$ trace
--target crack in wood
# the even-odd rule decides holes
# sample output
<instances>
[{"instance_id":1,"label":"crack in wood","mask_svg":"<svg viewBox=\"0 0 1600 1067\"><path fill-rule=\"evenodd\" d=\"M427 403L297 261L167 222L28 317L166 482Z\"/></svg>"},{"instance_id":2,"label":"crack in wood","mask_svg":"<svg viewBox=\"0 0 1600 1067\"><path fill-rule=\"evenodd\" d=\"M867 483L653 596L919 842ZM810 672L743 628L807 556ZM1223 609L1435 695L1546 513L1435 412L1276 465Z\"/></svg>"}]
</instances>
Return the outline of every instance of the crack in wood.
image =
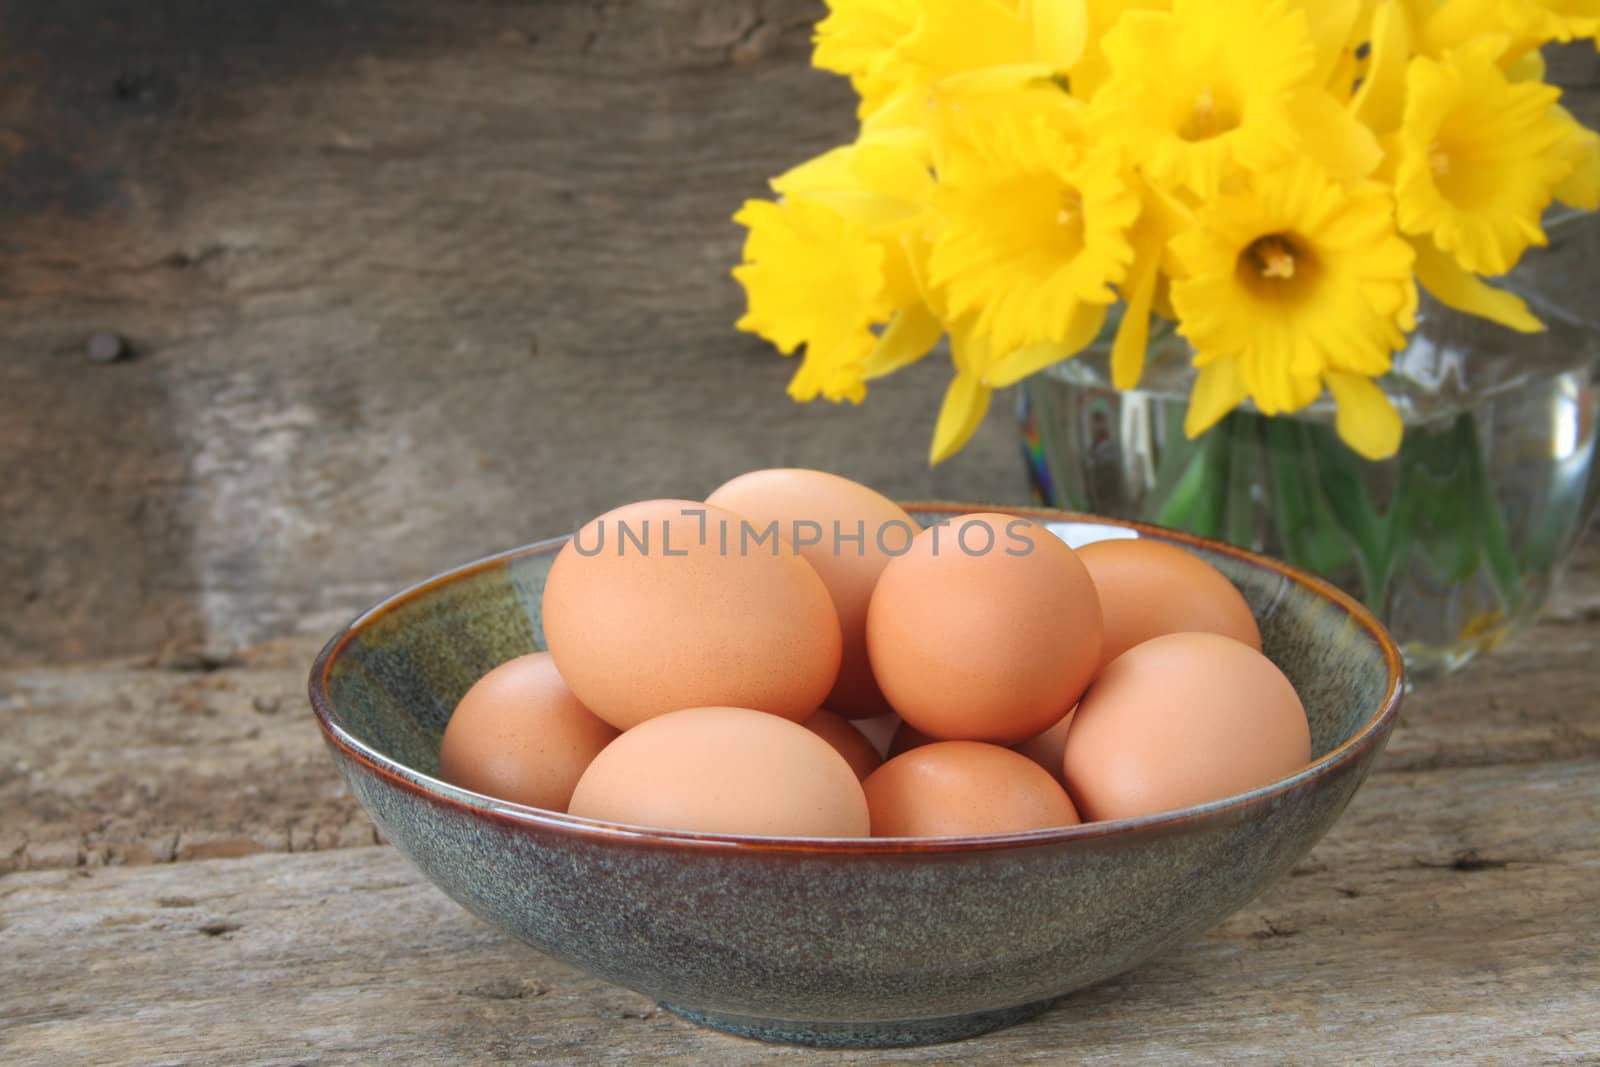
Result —
<instances>
[{"instance_id":1,"label":"crack in wood","mask_svg":"<svg viewBox=\"0 0 1600 1067\"><path fill-rule=\"evenodd\" d=\"M1469 848L1455 854L1450 860L1444 862L1419 859L1415 861L1417 866L1432 869L1444 869L1465 872L1506 869L1513 861L1484 856L1475 848ZM1517 863L1536 863L1542 861L1534 860L1518 860Z\"/></svg>"},{"instance_id":2,"label":"crack in wood","mask_svg":"<svg viewBox=\"0 0 1600 1067\"><path fill-rule=\"evenodd\" d=\"M460 990L461 995L492 1000L520 1000L541 997L550 992L550 987L539 982L508 978L497 978L472 987Z\"/></svg>"},{"instance_id":3,"label":"crack in wood","mask_svg":"<svg viewBox=\"0 0 1600 1067\"><path fill-rule=\"evenodd\" d=\"M1270 919L1262 918L1263 927L1251 933L1253 939L1261 940L1293 937L1299 934L1299 929L1290 925L1277 923Z\"/></svg>"}]
</instances>

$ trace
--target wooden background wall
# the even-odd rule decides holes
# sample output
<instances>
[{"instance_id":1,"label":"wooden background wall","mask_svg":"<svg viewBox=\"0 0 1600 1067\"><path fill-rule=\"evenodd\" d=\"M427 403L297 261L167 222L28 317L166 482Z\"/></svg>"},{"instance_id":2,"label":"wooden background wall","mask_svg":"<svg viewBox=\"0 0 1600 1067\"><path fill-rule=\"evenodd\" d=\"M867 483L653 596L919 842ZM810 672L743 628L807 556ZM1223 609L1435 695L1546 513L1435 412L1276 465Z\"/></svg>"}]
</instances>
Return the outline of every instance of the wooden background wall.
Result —
<instances>
[{"instance_id":1,"label":"wooden background wall","mask_svg":"<svg viewBox=\"0 0 1600 1067\"><path fill-rule=\"evenodd\" d=\"M279 632L328 631L375 597L458 561L554 533L618 502L646 495L701 495L735 471L770 464L826 466L902 497L1024 499L1008 397L967 452L931 473L923 455L948 368L935 359L878 387L860 409L792 405L782 388L794 365L731 328L742 301L728 274L741 240L727 217L774 172L850 134L853 105L843 82L807 69L809 31L821 4L799 0L290 0L272 4L187 0L4 2L0 20L0 665L131 653L214 654ZM84 346L100 330L125 336L134 358L98 364ZM1556 77L1572 86L1595 83L1592 49L1562 55ZM1593 122L1592 90L1578 95Z\"/></svg>"}]
</instances>

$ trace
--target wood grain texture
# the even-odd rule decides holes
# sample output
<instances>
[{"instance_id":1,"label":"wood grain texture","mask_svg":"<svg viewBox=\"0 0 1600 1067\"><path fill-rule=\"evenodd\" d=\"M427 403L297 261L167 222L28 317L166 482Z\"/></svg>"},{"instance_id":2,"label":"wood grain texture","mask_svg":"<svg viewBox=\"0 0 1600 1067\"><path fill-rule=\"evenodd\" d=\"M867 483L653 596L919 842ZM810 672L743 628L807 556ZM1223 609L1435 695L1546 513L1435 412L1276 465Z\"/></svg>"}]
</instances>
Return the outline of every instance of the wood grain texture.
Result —
<instances>
[{"instance_id":1,"label":"wood grain texture","mask_svg":"<svg viewBox=\"0 0 1600 1067\"><path fill-rule=\"evenodd\" d=\"M8 980L0 988L0 1046L9 1062L36 1064L135 1063L231 1064L479 1062L674 1063L928 1062L939 1063L1533 1063L1589 1062L1600 1045L1600 923L1592 906L1600 867L1600 780L1593 760L1455 771L1392 772L1372 780L1308 862L1218 929L1173 954L1067 1000L1036 1022L962 1044L866 1056L771 1048L694 1028L639 997L541 956L469 917L386 846L135 868L18 873L0 881Z\"/></svg>"},{"instance_id":2,"label":"wood grain texture","mask_svg":"<svg viewBox=\"0 0 1600 1067\"><path fill-rule=\"evenodd\" d=\"M59 5L0 5L0 190L7 250L0 267L0 623L0 663L33 663L144 651L163 642L230 648L292 630L305 615L344 616L397 582L565 529L619 502L651 495L699 496L745 468L781 464L825 466L905 497L1025 499L1006 399L974 447L934 473L923 457L950 366L936 358L880 389L860 408L792 404L783 388L795 365L732 327L742 299L729 275L742 239L728 217L773 174L851 134L854 108L845 83L807 68L809 27L821 4L796 0L551 0L542 3L300 0L264 6L171 0L122 7L75 0ZM81 347L94 330L120 331L139 354L130 361L95 365Z\"/></svg>"}]
</instances>

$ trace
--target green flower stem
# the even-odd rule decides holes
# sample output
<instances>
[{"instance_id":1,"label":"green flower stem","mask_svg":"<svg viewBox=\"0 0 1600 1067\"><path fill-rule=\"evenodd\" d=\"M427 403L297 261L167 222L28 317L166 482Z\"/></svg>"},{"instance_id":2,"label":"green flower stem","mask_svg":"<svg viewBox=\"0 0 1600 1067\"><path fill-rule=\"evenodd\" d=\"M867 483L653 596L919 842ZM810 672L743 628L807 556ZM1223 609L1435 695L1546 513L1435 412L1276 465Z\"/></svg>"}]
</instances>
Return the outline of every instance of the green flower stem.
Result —
<instances>
[{"instance_id":1,"label":"green flower stem","mask_svg":"<svg viewBox=\"0 0 1600 1067\"><path fill-rule=\"evenodd\" d=\"M1227 485L1229 451L1225 427L1237 416L1229 415L1223 422L1201 437L1196 446L1188 451L1188 462L1171 493L1154 517L1156 524L1185 530L1199 536L1216 538L1220 531L1221 492L1218 487Z\"/></svg>"},{"instance_id":2,"label":"green flower stem","mask_svg":"<svg viewBox=\"0 0 1600 1067\"><path fill-rule=\"evenodd\" d=\"M1301 430L1309 451L1315 456L1315 468L1311 473L1316 486L1337 526L1349 535L1361 574L1361 586L1367 607L1380 612L1386 600L1392 569L1392 531L1388 529L1367 490L1361 460L1326 426L1303 426Z\"/></svg>"},{"instance_id":3,"label":"green flower stem","mask_svg":"<svg viewBox=\"0 0 1600 1067\"><path fill-rule=\"evenodd\" d=\"M1364 539L1358 516L1366 498L1359 479L1353 484L1323 469L1318 443L1326 428L1289 420L1267 420L1266 430L1268 464L1274 484L1274 521L1288 561L1316 573L1335 573L1350 560L1353 546L1364 576L1371 567L1374 549L1370 538Z\"/></svg>"},{"instance_id":4,"label":"green flower stem","mask_svg":"<svg viewBox=\"0 0 1600 1067\"><path fill-rule=\"evenodd\" d=\"M1315 573L1334 575L1355 568L1362 600L1377 613L1384 610L1395 576L1409 566L1413 552L1421 552L1452 581L1466 582L1485 570L1501 602L1513 611L1523 596L1522 583L1486 470L1476 423L1464 414L1446 431L1412 428L1396 461L1396 474L1387 511L1372 499L1365 463L1325 424L1235 411L1188 449L1174 449L1162 458L1156 499L1164 501L1152 518L1156 523L1257 548L1255 485L1258 476L1267 479L1267 517L1272 526L1264 545L1295 565Z\"/></svg>"},{"instance_id":5,"label":"green flower stem","mask_svg":"<svg viewBox=\"0 0 1600 1067\"><path fill-rule=\"evenodd\" d=\"M1468 469L1467 480L1471 493L1480 543L1497 593L1508 614L1520 607L1524 590L1524 585L1507 539L1503 518L1490 486L1476 423L1466 414L1458 419L1458 426L1463 427L1466 440L1463 445Z\"/></svg>"},{"instance_id":6,"label":"green flower stem","mask_svg":"<svg viewBox=\"0 0 1600 1067\"><path fill-rule=\"evenodd\" d=\"M1160 450L1153 488L1149 499L1161 503L1162 510L1153 515L1147 513L1142 517L1166 525L1175 525L1164 520L1167 510L1179 496L1179 488L1186 478L1199 478L1203 476L1203 444L1190 443L1185 436L1184 427L1185 414L1181 406L1169 404L1164 406L1163 440L1174 443ZM1195 491L1192 485L1187 491Z\"/></svg>"}]
</instances>

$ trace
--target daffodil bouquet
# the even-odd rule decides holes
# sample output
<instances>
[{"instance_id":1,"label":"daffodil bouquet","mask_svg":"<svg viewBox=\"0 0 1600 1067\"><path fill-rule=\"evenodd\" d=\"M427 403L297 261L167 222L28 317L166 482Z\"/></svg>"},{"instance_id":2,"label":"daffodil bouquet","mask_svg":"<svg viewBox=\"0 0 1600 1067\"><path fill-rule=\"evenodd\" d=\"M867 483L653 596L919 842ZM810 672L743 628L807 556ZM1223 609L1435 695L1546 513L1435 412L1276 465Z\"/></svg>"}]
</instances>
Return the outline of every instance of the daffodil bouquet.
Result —
<instances>
[{"instance_id":1,"label":"daffodil bouquet","mask_svg":"<svg viewBox=\"0 0 1600 1067\"><path fill-rule=\"evenodd\" d=\"M1492 282L1545 240L1540 218L1554 199L1588 211L1600 204L1600 139L1561 107L1559 89L1545 83L1541 45L1600 36L1600 0L834 0L816 29L814 65L849 77L860 98L858 139L803 163L772 181L775 199L748 201L734 218L749 230L738 278L749 300L738 326L804 358L788 389L796 400L862 401L868 382L922 358L947 336L955 372L937 419L929 458L936 463L959 450L983 419L992 391L1074 355L1106 333L1115 387L1138 385L1151 332L1169 322L1190 346L1195 373L1184 429L1193 438L1247 400L1264 416L1296 411L1331 393L1339 438L1369 460L1397 452L1403 421L1377 382L1415 325L1419 285L1442 304L1522 332L1543 328L1523 299Z\"/></svg>"}]
</instances>

